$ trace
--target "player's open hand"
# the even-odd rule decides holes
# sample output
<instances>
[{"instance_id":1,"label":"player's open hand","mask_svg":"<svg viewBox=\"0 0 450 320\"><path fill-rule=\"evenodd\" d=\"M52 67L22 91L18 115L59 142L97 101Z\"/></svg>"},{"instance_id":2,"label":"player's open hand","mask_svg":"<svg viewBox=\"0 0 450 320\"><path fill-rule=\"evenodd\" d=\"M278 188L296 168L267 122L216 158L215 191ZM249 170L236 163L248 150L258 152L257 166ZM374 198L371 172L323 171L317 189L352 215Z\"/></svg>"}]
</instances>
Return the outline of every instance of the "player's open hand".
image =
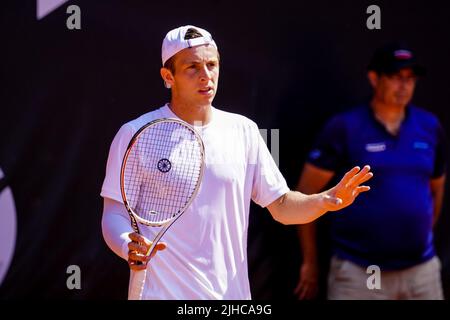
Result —
<instances>
[{"instance_id":1,"label":"player's open hand","mask_svg":"<svg viewBox=\"0 0 450 320\"><path fill-rule=\"evenodd\" d=\"M128 250L129 248L128 257L128 261L129 267L133 270L141 270L145 269L148 262L155 255L157 251L166 249L166 244L163 242L158 243L150 256L149 252L152 242L143 236L138 233L130 233L129 237L132 241L128 243Z\"/></svg>"},{"instance_id":2,"label":"player's open hand","mask_svg":"<svg viewBox=\"0 0 450 320\"><path fill-rule=\"evenodd\" d=\"M373 173L370 170L370 166L366 165L362 170L357 166L352 169L346 173L339 183L334 187L324 192L324 199L325 207L327 211L336 211L346 207L353 203L357 196L361 193L370 190L370 186L361 185L373 177Z\"/></svg>"}]
</instances>

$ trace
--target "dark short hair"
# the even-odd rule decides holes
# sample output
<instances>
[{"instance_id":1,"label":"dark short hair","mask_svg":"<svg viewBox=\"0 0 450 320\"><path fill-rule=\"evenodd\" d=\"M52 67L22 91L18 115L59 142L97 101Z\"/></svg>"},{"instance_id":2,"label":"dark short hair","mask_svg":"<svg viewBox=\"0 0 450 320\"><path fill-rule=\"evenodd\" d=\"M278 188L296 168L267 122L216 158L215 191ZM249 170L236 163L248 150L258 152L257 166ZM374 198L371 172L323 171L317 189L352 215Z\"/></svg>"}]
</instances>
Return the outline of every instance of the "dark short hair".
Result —
<instances>
[{"instance_id":1,"label":"dark short hair","mask_svg":"<svg viewBox=\"0 0 450 320\"><path fill-rule=\"evenodd\" d=\"M193 28L189 28L186 32L184 39L187 40L196 38L203 37L203 36L197 29ZM175 55L171 57L164 63L163 67L168 69L173 73L171 74L175 74L175 56L177 55ZM218 53L218 57L220 60L220 58Z\"/></svg>"}]
</instances>

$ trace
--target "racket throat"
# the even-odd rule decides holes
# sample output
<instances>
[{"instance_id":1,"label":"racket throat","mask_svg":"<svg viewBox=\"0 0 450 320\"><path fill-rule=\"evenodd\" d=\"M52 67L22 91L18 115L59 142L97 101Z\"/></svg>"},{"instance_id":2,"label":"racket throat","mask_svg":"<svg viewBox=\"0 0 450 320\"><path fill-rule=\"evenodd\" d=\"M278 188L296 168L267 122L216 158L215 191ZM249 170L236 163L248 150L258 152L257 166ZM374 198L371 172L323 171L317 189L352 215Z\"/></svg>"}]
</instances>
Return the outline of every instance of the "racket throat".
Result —
<instances>
[{"instance_id":1,"label":"racket throat","mask_svg":"<svg viewBox=\"0 0 450 320\"><path fill-rule=\"evenodd\" d=\"M178 216L165 225L164 226L155 238L152 243L152 244L147 252L147 256L151 256L155 250L156 249L156 245L158 244L160 240L173 223L182 215L178 215Z\"/></svg>"}]
</instances>

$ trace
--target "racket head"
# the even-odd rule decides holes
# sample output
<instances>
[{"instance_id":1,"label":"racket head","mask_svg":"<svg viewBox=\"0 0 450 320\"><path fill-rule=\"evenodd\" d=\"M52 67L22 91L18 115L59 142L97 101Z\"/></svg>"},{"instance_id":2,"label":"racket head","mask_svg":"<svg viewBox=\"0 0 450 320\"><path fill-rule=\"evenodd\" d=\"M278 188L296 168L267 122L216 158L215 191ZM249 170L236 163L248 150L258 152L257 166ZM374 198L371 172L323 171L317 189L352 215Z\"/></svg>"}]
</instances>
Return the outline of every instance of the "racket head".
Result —
<instances>
[{"instance_id":1,"label":"racket head","mask_svg":"<svg viewBox=\"0 0 450 320\"><path fill-rule=\"evenodd\" d=\"M123 201L134 223L133 218L139 223L150 226L161 226L178 217L188 208L198 192L203 175L204 167L204 147L202 139L192 126L181 120L170 118L165 118L152 121L142 127L132 138L123 159L120 178L120 185Z\"/></svg>"}]
</instances>

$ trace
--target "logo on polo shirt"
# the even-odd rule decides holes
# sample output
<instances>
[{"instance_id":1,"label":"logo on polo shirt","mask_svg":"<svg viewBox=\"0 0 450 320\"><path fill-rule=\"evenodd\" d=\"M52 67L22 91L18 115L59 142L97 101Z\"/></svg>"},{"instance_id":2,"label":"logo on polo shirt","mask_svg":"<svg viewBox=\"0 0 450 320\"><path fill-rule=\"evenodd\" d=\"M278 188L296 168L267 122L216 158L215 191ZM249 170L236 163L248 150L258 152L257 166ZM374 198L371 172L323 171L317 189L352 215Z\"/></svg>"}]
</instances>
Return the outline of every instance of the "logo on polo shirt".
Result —
<instances>
[{"instance_id":1,"label":"logo on polo shirt","mask_svg":"<svg viewBox=\"0 0 450 320\"><path fill-rule=\"evenodd\" d=\"M379 142L377 143L367 143L365 147L366 151L371 152L381 152L386 150L386 143L384 142Z\"/></svg>"},{"instance_id":2,"label":"logo on polo shirt","mask_svg":"<svg viewBox=\"0 0 450 320\"><path fill-rule=\"evenodd\" d=\"M414 149L420 149L425 150L429 148L429 144L427 142L417 141L413 144Z\"/></svg>"}]
</instances>

